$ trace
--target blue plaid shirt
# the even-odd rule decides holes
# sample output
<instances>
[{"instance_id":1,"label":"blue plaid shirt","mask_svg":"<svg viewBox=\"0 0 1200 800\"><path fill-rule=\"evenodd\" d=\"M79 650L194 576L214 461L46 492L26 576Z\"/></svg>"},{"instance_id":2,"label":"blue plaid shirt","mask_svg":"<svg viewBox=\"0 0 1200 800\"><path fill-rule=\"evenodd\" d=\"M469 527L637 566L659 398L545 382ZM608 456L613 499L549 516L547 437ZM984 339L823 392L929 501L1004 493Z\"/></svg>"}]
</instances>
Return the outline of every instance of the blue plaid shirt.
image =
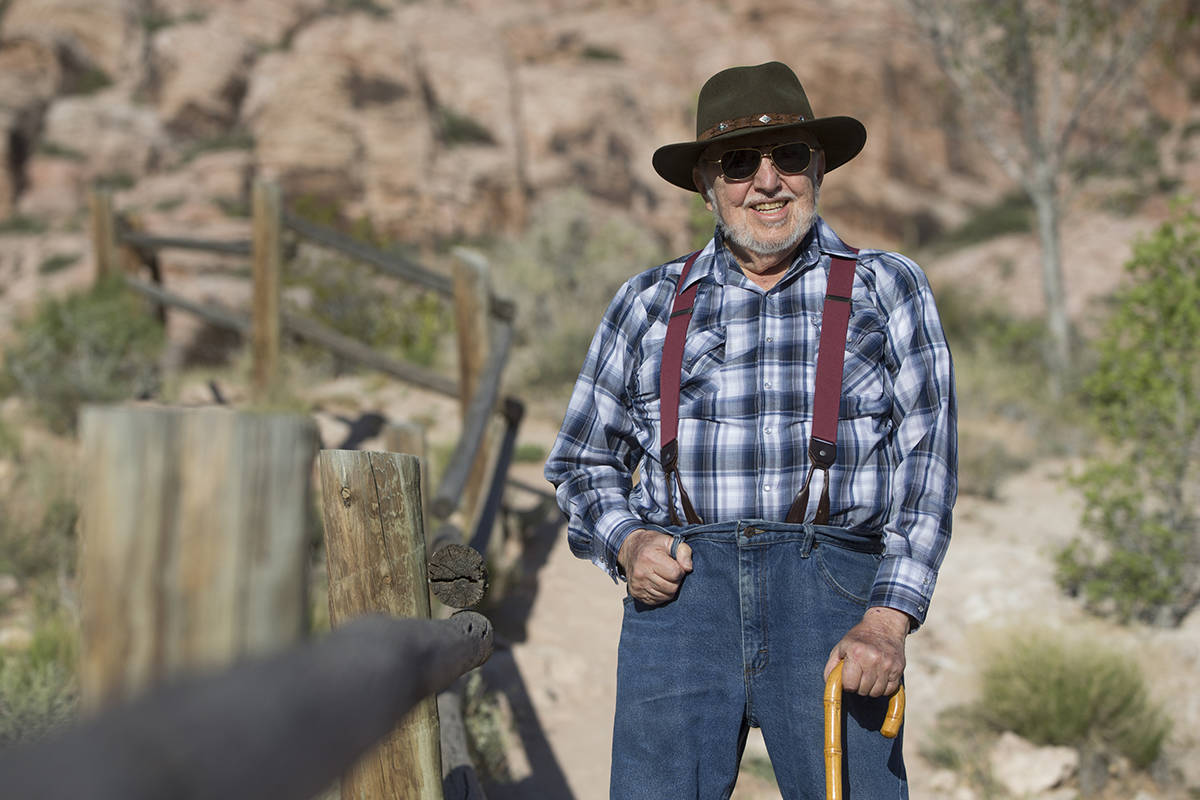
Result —
<instances>
[{"instance_id":1,"label":"blue plaid shirt","mask_svg":"<svg viewBox=\"0 0 1200 800\"><path fill-rule=\"evenodd\" d=\"M858 255L846 349L836 463L830 472L831 525L881 534L886 547L869 604L897 608L923 623L951 531L951 511L957 491L956 407L951 359L927 279L917 264L896 253L865 249ZM823 304L831 255L855 257L828 225L818 217L785 276L768 292L745 278L718 233L697 258L686 284L700 283L684 350L678 434L680 475L699 516L707 522L759 519L782 521L807 472L812 401ZM618 578L617 554L626 536L637 528L658 529L670 524L667 490L659 458L659 373L667 324L684 258L645 271L625 283L609 306L594 336L544 473L557 488L558 505L569 515L568 540L574 555L592 560ZM821 472L815 473L806 519L812 519L820 493Z\"/></svg>"}]
</instances>

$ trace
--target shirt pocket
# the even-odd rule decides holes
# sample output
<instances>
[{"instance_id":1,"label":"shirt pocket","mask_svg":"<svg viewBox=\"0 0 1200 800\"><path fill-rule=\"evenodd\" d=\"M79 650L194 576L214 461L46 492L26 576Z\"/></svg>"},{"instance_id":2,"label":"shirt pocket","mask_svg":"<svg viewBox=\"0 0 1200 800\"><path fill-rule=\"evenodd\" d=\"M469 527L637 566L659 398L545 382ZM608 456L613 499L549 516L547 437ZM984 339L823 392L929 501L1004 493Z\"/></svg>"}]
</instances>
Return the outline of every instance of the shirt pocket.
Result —
<instances>
[{"instance_id":1,"label":"shirt pocket","mask_svg":"<svg viewBox=\"0 0 1200 800\"><path fill-rule=\"evenodd\" d=\"M844 418L867 416L877 416L886 413L888 408L888 374L885 361L887 334L884 320L875 308L854 310L849 320L844 361L841 409L840 416Z\"/></svg>"},{"instance_id":2,"label":"shirt pocket","mask_svg":"<svg viewBox=\"0 0 1200 800\"><path fill-rule=\"evenodd\" d=\"M698 330L689 329L686 334L680 374L680 406L715 391L718 385L716 374L725 363L726 330L722 325ZM630 390L632 404L641 416L658 419L660 411L660 378L665 335L665 328L659 336L646 336L641 345L642 358L634 374Z\"/></svg>"}]
</instances>

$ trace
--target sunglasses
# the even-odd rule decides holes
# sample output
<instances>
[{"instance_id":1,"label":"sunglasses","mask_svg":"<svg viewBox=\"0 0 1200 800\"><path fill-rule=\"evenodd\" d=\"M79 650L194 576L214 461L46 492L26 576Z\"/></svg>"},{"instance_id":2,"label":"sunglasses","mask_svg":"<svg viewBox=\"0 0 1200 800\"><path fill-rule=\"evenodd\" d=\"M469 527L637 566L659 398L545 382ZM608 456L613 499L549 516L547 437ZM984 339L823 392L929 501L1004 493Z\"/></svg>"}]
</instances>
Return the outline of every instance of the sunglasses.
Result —
<instances>
[{"instance_id":1,"label":"sunglasses","mask_svg":"<svg viewBox=\"0 0 1200 800\"><path fill-rule=\"evenodd\" d=\"M791 175L803 173L811 164L814 150L807 142L791 142L764 148L741 148L729 150L723 153L719 159L704 159L712 163L719 163L723 174L727 180L738 181L746 180L755 175L760 166L764 156L770 159L780 173Z\"/></svg>"}]
</instances>

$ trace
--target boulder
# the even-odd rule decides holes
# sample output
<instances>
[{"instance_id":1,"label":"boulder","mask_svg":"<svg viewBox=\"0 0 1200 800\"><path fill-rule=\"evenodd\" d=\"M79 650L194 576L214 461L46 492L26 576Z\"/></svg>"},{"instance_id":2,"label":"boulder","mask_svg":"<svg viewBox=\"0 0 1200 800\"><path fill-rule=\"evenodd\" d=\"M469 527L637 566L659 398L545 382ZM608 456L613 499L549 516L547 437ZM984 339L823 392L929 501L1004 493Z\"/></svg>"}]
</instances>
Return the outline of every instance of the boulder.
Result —
<instances>
[{"instance_id":1,"label":"boulder","mask_svg":"<svg viewBox=\"0 0 1200 800\"><path fill-rule=\"evenodd\" d=\"M1006 731L999 737L990 754L990 762L993 775L1013 796L1038 795L1060 787L1077 773L1079 766L1079 753L1072 747L1040 747L1010 731Z\"/></svg>"},{"instance_id":2,"label":"boulder","mask_svg":"<svg viewBox=\"0 0 1200 800\"><path fill-rule=\"evenodd\" d=\"M81 210L86 204L87 179L88 175L86 163L74 156L36 153L26 164L23 188L17 204L17 210L21 216L40 219L68 218Z\"/></svg>"},{"instance_id":3,"label":"boulder","mask_svg":"<svg viewBox=\"0 0 1200 800\"><path fill-rule=\"evenodd\" d=\"M61 81L61 71L58 59L51 47L44 42L31 39L16 39L0 42L0 106L16 110L42 106L56 95Z\"/></svg>"},{"instance_id":4,"label":"boulder","mask_svg":"<svg viewBox=\"0 0 1200 800\"><path fill-rule=\"evenodd\" d=\"M67 81L82 81L76 88L88 85L93 79L86 73L96 69L109 81L132 86L139 84L144 74L145 29L141 13L142 3L137 0L11 0L2 20L2 35L7 40L26 38L45 44L62 55Z\"/></svg>"},{"instance_id":5,"label":"boulder","mask_svg":"<svg viewBox=\"0 0 1200 800\"><path fill-rule=\"evenodd\" d=\"M248 70L253 51L250 43L226 16L200 22L168 26L158 31L152 41L153 70L156 77L156 105L163 123L174 132L189 138L212 136L227 130L236 120L248 77Z\"/></svg>"},{"instance_id":6,"label":"boulder","mask_svg":"<svg viewBox=\"0 0 1200 800\"><path fill-rule=\"evenodd\" d=\"M152 109L133 104L118 88L94 95L62 98L51 105L45 116L42 138L71 153L83 154L87 178L106 177L127 181L136 180L158 165L167 145L167 138L157 114Z\"/></svg>"}]
</instances>

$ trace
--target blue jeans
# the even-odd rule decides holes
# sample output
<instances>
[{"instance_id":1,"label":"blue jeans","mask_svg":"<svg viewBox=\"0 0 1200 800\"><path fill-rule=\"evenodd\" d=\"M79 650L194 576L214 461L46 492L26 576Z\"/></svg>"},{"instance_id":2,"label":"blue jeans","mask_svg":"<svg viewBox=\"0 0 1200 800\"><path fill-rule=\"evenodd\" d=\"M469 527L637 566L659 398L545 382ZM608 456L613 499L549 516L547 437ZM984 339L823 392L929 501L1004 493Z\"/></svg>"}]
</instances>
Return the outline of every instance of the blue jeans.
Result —
<instances>
[{"instance_id":1,"label":"blue jeans","mask_svg":"<svg viewBox=\"0 0 1200 800\"><path fill-rule=\"evenodd\" d=\"M823 748L823 668L833 647L862 617L881 556L881 540L835 527L750 520L669 529L692 547L693 566L674 600L653 608L626 596L620 643L610 796L615 800L725 800L732 794L749 726L760 727L784 798L822 800L825 796ZM844 796L849 800L905 800L908 796L901 735L892 741L879 734L888 698L865 698L847 691L843 701Z\"/></svg>"}]
</instances>

